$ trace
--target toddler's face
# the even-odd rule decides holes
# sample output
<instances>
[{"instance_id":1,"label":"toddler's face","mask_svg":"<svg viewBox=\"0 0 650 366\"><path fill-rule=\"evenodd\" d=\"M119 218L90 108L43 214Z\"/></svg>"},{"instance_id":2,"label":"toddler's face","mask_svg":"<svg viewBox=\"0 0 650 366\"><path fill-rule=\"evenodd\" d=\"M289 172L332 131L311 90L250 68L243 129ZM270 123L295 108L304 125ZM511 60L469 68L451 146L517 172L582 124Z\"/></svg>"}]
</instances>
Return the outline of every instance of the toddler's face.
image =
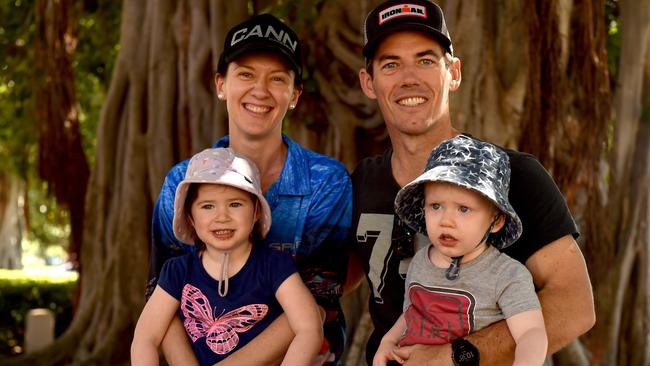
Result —
<instances>
[{"instance_id":1,"label":"toddler's face","mask_svg":"<svg viewBox=\"0 0 650 366\"><path fill-rule=\"evenodd\" d=\"M440 182L432 182L426 184L424 188L425 201L424 210L428 237L439 252L446 257L464 256L463 260L468 262L483 251L487 244L483 243L477 247L498 212L495 206L486 198L477 192L453 184ZM501 217L491 232L497 232L504 224Z\"/></svg>"},{"instance_id":2,"label":"toddler's face","mask_svg":"<svg viewBox=\"0 0 650 366\"><path fill-rule=\"evenodd\" d=\"M210 248L221 250L232 250L250 242L250 235L257 217L255 207L255 203L250 193L230 186L215 184L202 184L198 187L197 196L191 206L191 221L199 238Z\"/></svg>"}]
</instances>

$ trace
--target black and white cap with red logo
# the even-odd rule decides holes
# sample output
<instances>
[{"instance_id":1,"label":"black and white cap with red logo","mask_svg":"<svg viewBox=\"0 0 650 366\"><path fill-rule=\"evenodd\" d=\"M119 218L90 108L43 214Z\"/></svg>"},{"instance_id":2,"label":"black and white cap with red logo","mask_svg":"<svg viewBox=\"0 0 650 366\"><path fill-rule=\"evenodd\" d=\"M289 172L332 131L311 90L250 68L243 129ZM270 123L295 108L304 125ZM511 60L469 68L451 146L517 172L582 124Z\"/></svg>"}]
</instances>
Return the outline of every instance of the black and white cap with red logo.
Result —
<instances>
[{"instance_id":1,"label":"black and white cap with red logo","mask_svg":"<svg viewBox=\"0 0 650 366\"><path fill-rule=\"evenodd\" d=\"M442 10L437 4L426 0L389 0L379 5L369 13L364 22L363 27L364 43L363 54L366 59L371 59L379 43L390 34L400 31L420 31L428 34L438 41L446 51L453 55L453 48Z\"/></svg>"}]
</instances>

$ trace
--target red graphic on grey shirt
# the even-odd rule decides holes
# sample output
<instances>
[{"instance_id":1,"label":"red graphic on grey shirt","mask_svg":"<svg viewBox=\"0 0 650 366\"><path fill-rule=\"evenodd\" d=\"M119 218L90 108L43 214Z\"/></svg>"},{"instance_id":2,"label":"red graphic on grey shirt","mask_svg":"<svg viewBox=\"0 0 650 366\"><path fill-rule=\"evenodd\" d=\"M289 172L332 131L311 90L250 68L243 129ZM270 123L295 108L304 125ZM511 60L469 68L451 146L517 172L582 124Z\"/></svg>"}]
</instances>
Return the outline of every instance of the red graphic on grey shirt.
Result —
<instances>
[{"instance_id":1,"label":"red graphic on grey shirt","mask_svg":"<svg viewBox=\"0 0 650 366\"><path fill-rule=\"evenodd\" d=\"M408 289L410 304L404 314L407 326L406 331L400 342L400 346L416 344L444 344L449 343L453 340L469 334L474 329L474 310L476 301L472 294L466 291L446 288L428 287L414 283Z\"/></svg>"}]
</instances>

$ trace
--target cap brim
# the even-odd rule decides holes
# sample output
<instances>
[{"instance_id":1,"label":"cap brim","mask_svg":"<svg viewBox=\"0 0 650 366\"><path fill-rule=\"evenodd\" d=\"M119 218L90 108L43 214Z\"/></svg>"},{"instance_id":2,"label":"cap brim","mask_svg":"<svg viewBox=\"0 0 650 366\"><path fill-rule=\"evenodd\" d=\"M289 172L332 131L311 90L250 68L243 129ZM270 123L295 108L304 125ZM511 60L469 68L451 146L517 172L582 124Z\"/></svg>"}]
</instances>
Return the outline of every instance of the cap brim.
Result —
<instances>
[{"instance_id":1,"label":"cap brim","mask_svg":"<svg viewBox=\"0 0 650 366\"><path fill-rule=\"evenodd\" d=\"M451 41L442 33L433 27L419 23L407 22L400 22L388 27L384 27L383 30L378 31L373 40L368 42L363 48L362 52L364 57L368 59L373 57L377 47L382 40L388 36L399 31L417 31L425 33L435 38L446 51L453 55L453 51L451 48Z\"/></svg>"}]
</instances>

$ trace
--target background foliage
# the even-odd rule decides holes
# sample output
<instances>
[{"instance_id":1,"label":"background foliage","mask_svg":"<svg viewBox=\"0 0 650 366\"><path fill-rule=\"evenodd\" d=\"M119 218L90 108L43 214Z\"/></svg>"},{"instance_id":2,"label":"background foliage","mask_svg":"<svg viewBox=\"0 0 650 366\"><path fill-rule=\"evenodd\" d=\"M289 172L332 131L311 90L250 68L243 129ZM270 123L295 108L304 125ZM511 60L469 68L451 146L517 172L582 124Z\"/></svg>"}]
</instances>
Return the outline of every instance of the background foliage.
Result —
<instances>
[{"instance_id":1,"label":"background foliage","mask_svg":"<svg viewBox=\"0 0 650 366\"><path fill-rule=\"evenodd\" d=\"M67 245L69 234L69 216L66 210L58 206L49 191L48 186L38 176L38 134L40 122L36 116L35 96L33 92L35 83L44 82L34 71L35 11L36 0L15 0L0 2L0 168L3 172L14 174L26 183L25 212L27 219L27 238L42 245L42 250L51 245ZM85 153L90 164L94 163L95 138L97 123L119 47L118 43L121 6L121 1L85 0L74 2L77 39L73 62L76 88L81 112L79 117Z\"/></svg>"}]
</instances>

